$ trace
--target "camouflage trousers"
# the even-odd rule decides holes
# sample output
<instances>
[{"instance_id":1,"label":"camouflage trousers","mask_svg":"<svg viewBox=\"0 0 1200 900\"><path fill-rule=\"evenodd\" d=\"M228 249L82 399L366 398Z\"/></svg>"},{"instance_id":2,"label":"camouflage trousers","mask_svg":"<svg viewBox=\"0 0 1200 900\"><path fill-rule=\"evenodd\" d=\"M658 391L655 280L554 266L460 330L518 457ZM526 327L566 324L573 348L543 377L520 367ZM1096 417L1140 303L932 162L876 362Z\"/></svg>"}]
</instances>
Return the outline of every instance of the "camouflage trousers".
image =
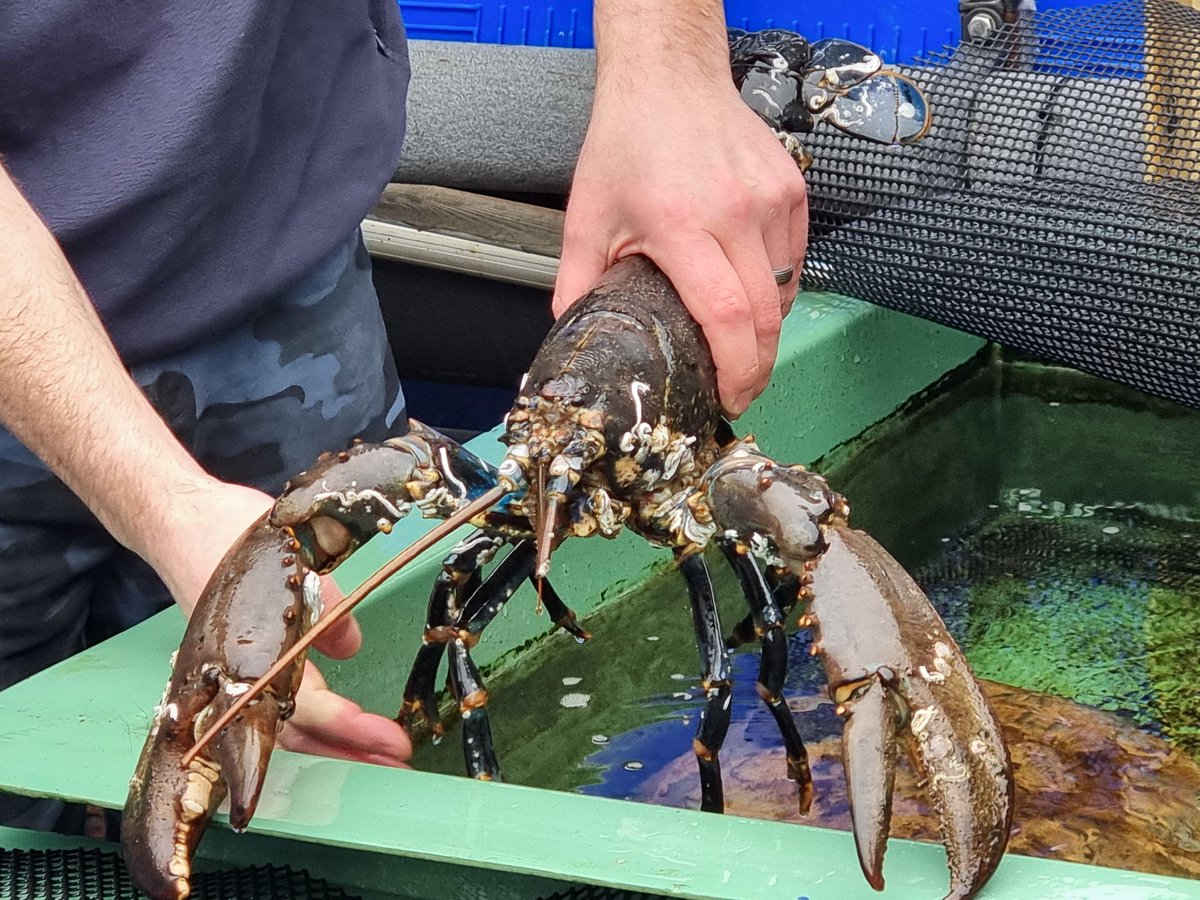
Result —
<instances>
[{"instance_id":1,"label":"camouflage trousers","mask_svg":"<svg viewBox=\"0 0 1200 900\"><path fill-rule=\"evenodd\" d=\"M374 441L407 429L404 402L371 278L369 260L357 229L349 241L315 266L300 282L280 292L258 317L199 347L132 369L132 375L175 434L209 472L224 480L250 485L275 495L289 476L307 467L321 451L346 446L356 437ZM0 427L0 690L109 637L171 605L171 596L150 567L108 535L79 499L16 439ZM0 796L0 824L52 828L62 805Z\"/></svg>"}]
</instances>

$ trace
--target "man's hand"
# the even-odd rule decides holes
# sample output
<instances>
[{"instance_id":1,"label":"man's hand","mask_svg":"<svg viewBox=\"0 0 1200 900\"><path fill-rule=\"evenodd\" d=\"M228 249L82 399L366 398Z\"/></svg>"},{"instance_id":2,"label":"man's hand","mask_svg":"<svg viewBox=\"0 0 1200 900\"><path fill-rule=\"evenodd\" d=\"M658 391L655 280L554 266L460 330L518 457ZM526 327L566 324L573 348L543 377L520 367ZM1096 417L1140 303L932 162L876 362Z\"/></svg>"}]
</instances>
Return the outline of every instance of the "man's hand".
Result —
<instances>
[{"instance_id":1,"label":"man's hand","mask_svg":"<svg viewBox=\"0 0 1200 900\"><path fill-rule=\"evenodd\" d=\"M306 662L303 679L296 698L296 712L287 724L281 737L281 745L289 750L386 766L406 767L412 755L411 741L403 728L391 719L364 711L360 706L330 690L323 676L311 661ZM346 659L357 653L362 643L362 634L356 620L348 613L315 643L315 648L333 659ZM343 597L331 578L324 578L322 588L325 604L324 616L332 615Z\"/></svg>"},{"instance_id":2,"label":"man's hand","mask_svg":"<svg viewBox=\"0 0 1200 900\"><path fill-rule=\"evenodd\" d=\"M566 217L563 252L553 308L558 316L616 260L639 252L651 257L670 279L706 335L717 367L721 402L731 415L740 415L767 385L776 355L782 318L794 298L809 231L804 177L768 128L737 96L729 69L722 4L713 0L596 0L597 85L591 122L578 164ZM796 273L786 285L778 285L771 271L790 268Z\"/></svg>"},{"instance_id":3,"label":"man's hand","mask_svg":"<svg viewBox=\"0 0 1200 900\"><path fill-rule=\"evenodd\" d=\"M364 711L360 706L330 690L318 669L310 661L306 663L303 680L296 699L296 712L286 725L280 740L282 747L294 751L385 766L406 767L412 755L411 741L403 728L391 719Z\"/></svg>"}]
</instances>

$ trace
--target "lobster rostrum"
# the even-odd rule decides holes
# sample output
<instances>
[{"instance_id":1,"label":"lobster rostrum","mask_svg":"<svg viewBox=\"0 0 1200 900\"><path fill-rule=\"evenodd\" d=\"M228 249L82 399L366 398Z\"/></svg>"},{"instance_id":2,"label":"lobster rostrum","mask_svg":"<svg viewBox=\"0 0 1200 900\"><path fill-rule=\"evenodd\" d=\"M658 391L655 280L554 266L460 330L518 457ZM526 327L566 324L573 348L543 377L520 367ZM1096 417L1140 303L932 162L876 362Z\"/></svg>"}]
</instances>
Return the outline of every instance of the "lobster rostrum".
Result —
<instances>
[{"instance_id":1,"label":"lobster rostrum","mask_svg":"<svg viewBox=\"0 0 1200 900\"><path fill-rule=\"evenodd\" d=\"M707 698L694 743L705 811L723 811L719 753L730 720L730 647L752 638L762 642L758 692L778 723L802 811L813 796L805 748L781 692L786 672L785 622L801 603L845 725L844 751L860 862L871 885L881 889L896 741L907 745L929 788L947 847L953 897L974 895L993 871L1005 847L1012 812L1012 778L998 725L958 649L923 594L879 544L848 526L848 504L819 475L772 461L749 439L738 439L719 413L712 360L703 336L666 277L646 258L619 261L593 290L556 323L532 364L505 426L506 457L497 468L416 421L404 437L327 454L291 481L270 513L244 533L214 573L189 624L130 788L122 836L129 871L151 898L187 897L192 854L207 822L227 792L235 830L250 822L276 733L291 711L304 649L332 617L320 621L319 577L413 510L444 520L437 535L469 521L476 529L447 556L430 595L427 623L397 718L406 725L423 716L440 736L435 686L442 659L448 657L448 683L461 715L467 773L482 780L501 777L487 713L487 688L470 655L482 632L523 581L531 578L554 621L581 641L589 637L546 578L553 548L568 536L616 535L625 527L673 551L689 591ZM731 33L732 61L741 91L805 166L808 159L794 136L820 118L869 139L903 143L923 134L929 118L917 89L862 48L837 40L810 45L789 32ZM703 548L715 543L737 572L750 612L727 639L722 630ZM348 611L361 589L338 608Z\"/></svg>"}]
</instances>

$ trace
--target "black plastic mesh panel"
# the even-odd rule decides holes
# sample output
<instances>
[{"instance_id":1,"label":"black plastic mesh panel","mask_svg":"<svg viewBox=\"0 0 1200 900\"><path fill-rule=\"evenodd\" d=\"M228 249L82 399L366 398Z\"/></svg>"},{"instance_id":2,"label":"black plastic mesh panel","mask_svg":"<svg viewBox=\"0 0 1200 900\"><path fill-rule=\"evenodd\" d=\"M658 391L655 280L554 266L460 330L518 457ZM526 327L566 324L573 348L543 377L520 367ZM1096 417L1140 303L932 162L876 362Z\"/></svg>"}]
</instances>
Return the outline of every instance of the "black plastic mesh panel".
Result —
<instances>
[{"instance_id":1,"label":"black plastic mesh panel","mask_svg":"<svg viewBox=\"0 0 1200 900\"><path fill-rule=\"evenodd\" d=\"M805 287L830 289L932 320L1198 408L1200 403L1200 13L1174 0L1146 0L1039 13L984 42L965 42L908 70L925 91L933 111L932 131L922 143L910 148L874 147L822 129L812 136L816 161L809 174L813 237L805 270Z\"/></svg>"},{"instance_id":2,"label":"black plastic mesh panel","mask_svg":"<svg viewBox=\"0 0 1200 900\"><path fill-rule=\"evenodd\" d=\"M65 850L0 850L0 899L5 900L139 900L144 896L134 889L118 854L94 849L69 849ZM290 868L263 866L193 875L191 897L195 900L346 900L356 900L352 895Z\"/></svg>"}]
</instances>

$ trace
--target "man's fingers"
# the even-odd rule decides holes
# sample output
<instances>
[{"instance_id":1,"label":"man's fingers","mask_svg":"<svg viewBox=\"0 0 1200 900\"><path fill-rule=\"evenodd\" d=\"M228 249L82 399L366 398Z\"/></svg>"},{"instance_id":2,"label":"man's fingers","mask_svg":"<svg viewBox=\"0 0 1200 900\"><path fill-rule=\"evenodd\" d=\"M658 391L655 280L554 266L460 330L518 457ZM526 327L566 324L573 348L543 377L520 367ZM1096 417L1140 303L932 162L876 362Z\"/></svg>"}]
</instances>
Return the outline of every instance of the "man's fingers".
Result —
<instances>
[{"instance_id":1,"label":"man's fingers","mask_svg":"<svg viewBox=\"0 0 1200 900\"><path fill-rule=\"evenodd\" d=\"M794 276L790 284L780 287L781 310L785 317L790 310L799 291L799 282L807 250L809 227L809 216L806 186L802 178L794 195L789 217L789 242L791 263L794 267Z\"/></svg>"},{"instance_id":2,"label":"man's fingers","mask_svg":"<svg viewBox=\"0 0 1200 900\"><path fill-rule=\"evenodd\" d=\"M362 645L362 633L356 619L351 614L346 614L326 631L314 644L317 650L334 659L344 659L355 655ZM325 618L336 614L337 608L344 598L333 579L324 575L321 580L322 598L324 609L321 617Z\"/></svg>"},{"instance_id":3,"label":"man's fingers","mask_svg":"<svg viewBox=\"0 0 1200 900\"><path fill-rule=\"evenodd\" d=\"M383 765L404 766L411 759L412 745L407 733L391 719L365 712L355 703L331 691L317 668L308 661L297 698L295 715L289 721L281 738L281 744L289 750Z\"/></svg>"},{"instance_id":4,"label":"man's fingers","mask_svg":"<svg viewBox=\"0 0 1200 900\"><path fill-rule=\"evenodd\" d=\"M655 259L679 292L689 311L700 325L708 342L718 374L718 388L722 405L729 414L735 417L745 411L754 397L760 378L760 359L751 300L725 252L711 235L704 234L687 243L663 248ZM770 282L770 274L764 270L763 280ZM761 252L761 265L765 265L765 252ZM774 295L774 284L770 283L770 292Z\"/></svg>"},{"instance_id":5,"label":"man's fingers","mask_svg":"<svg viewBox=\"0 0 1200 900\"><path fill-rule=\"evenodd\" d=\"M564 240L564 252L560 262L555 285L552 308L555 318L560 317L568 307L594 286L609 266L607 257L598 245L585 238L579 237L573 240ZM569 220L565 228L572 229L573 224Z\"/></svg>"},{"instance_id":6,"label":"man's fingers","mask_svg":"<svg viewBox=\"0 0 1200 900\"><path fill-rule=\"evenodd\" d=\"M342 714L328 725L306 729L290 725L284 731L281 743L286 749L296 752L386 766L407 768L411 757L411 743L401 727L389 719L359 710L356 714Z\"/></svg>"},{"instance_id":7,"label":"man's fingers","mask_svg":"<svg viewBox=\"0 0 1200 900\"><path fill-rule=\"evenodd\" d=\"M772 262L768 251L759 239L757 245L747 242L725 247L726 254L746 292L750 307L749 311L754 333L757 367L747 403L763 391L768 384L777 353L782 317L780 289L772 273Z\"/></svg>"}]
</instances>

